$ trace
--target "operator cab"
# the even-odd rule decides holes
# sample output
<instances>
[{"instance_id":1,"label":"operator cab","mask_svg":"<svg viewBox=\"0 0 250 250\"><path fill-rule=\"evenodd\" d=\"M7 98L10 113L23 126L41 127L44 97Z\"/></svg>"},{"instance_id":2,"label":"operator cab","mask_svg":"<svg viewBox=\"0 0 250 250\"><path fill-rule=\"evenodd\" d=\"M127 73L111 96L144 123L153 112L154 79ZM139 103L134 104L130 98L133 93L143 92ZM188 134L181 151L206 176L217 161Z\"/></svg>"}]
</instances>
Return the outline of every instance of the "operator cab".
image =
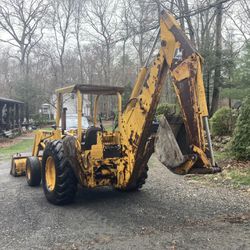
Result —
<instances>
[{"instance_id":1,"label":"operator cab","mask_svg":"<svg viewBox=\"0 0 250 250\"><path fill-rule=\"evenodd\" d=\"M77 114L68 114L67 112L66 117L66 131L78 130L77 129L78 120L77 118ZM90 126L89 122L87 118L88 117L82 116L82 128L83 130L87 130ZM63 126L61 124L61 118L60 120L59 127Z\"/></svg>"},{"instance_id":2,"label":"operator cab","mask_svg":"<svg viewBox=\"0 0 250 250\"><path fill-rule=\"evenodd\" d=\"M118 130L121 122L121 116L122 100L121 95L125 89L122 87L100 86L96 85L88 85L78 84L56 90L57 98L57 103L56 126L61 126L63 134L68 134L73 135L78 138L78 140L81 144L83 150L90 150L93 145L97 144L97 138L98 132L102 132L109 133L109 131L105 131L102 121L101 114L98 118L98 106L100 106L99 101L101 96L117 96L117 124ZM94 107L92 121L94 123L90 127L88 122L86 117L83 116L82 108L83 104L83 95L91 95L95 97L94 103ZM60 112L63 101L63 95L70 93L76 94L77 100L77 114L66 114L66 108L63 108L62 112ZM97 123L99 119L99 127Z\"/></svg>"}]
</instances>

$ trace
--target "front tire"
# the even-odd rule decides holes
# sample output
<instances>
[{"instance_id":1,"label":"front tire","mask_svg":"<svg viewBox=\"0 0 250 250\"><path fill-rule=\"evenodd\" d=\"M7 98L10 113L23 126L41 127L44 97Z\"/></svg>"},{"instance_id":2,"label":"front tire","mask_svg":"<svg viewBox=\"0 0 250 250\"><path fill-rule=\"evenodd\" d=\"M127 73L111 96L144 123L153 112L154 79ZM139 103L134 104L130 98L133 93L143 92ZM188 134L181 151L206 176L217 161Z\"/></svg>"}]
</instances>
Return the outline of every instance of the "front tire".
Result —
<instances>
[{"instance_id":1,"label":"front tire","mask_svg":"<svg viewBox=\"0 0 250 250\"><path fill-rule=\"evenodd\" d=\"M39 186L41 182L41 167L40 162L38 158L39 157L31 156L33 157L28 157L26 161L26 179L29 186Z\"/></svg>"},{"instance_id":2,"label":"front tire","mask_svg":"<svg viewBox=\"0 0 250 250\"><path fill-rule=\"evenodd\" d=\"M56 140L48 143L44 151L42 161L42 179L43 189L46 197L49 202L56 205L60 205L67 204L72 202L75 196L77 189L77 181L72 168L69 163L64 157L63 145L61 140Z\"/></svg>"}]
</instances>

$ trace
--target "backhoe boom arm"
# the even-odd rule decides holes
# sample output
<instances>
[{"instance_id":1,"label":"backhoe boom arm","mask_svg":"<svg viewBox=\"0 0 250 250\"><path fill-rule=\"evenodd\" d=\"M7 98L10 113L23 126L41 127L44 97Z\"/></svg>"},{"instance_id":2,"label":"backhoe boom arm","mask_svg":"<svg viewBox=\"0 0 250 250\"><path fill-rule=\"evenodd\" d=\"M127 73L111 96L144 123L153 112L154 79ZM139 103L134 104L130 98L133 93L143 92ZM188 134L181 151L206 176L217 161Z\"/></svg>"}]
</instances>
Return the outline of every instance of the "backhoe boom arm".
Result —
<instances>
[{"instance_id":1,"label":"backhoe boom arm","mask_svg":"<svg viewBox=\"0 0 250 250\"><path fill-rule=\"evenodd\" d=\"M193 154L185 159L179 166L174 168L174 172L180 174L187 174L194 166L207 169L207 172L215 170L212 165L207 153L204 131L203 119L208 116L206 101L201 69L202 59L183 32L174 18L170 14L163 10L160 17L160 38L161 46L158 54L149 68L146 66L141 69L136 82L130 99L122 116L122 125L121 132L122 144L125 144L124 155L130 155L129 160L131 168L127 170L131 173L130 183L135 181L153 152L154 137L152 137L151 126L160 97L163 85L166 80L167 74L170 73L171 75L175 91L181 108L184 124Z\"/></svg>"}]
</instances>

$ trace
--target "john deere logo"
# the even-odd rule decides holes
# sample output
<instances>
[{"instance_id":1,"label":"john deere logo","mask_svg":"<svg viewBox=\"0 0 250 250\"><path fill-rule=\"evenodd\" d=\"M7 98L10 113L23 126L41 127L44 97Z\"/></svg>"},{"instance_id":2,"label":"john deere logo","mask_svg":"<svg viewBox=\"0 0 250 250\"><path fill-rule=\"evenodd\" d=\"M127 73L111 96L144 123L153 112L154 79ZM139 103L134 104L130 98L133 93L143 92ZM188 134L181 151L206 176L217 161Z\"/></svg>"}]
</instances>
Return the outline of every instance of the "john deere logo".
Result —
<instances>
[{"instance_id":1,"label":"john deere logo","mask_svg":"<svg viewBox=\"0 0 250 250\"><path fill-rule=\"evenodd\" d=\"M183 50L182 50L179 48L178 47L175 51L175 54L173 59L175 60L175 64L176 63L181 60L183 59Z\"/></svg>"}]
</instances>

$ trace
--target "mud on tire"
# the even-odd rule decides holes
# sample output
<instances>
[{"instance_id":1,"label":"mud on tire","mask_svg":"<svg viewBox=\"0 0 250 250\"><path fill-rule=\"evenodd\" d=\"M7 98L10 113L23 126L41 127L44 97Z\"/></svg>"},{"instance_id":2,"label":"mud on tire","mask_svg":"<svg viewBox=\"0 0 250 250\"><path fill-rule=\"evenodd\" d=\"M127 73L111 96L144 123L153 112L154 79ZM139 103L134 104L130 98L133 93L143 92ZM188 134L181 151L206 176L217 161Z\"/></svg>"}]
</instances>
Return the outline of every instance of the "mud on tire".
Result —
<instances>
[{"instance_id":1,"label":"mud on tire","mask_svg":"<svg viewBox=\"0 0 250 250\"><path fill-rule=\"evenodd\" d=\"M44 151L42 161L42 182L44 193L48 201L56 205L60 205L67 204L72 202L75 196L77 189L77 180L71 167L68 161L64 157L63 146L61 140L56 140L48 143ZM47 159L52 157L54 161L55 175L55 184L53 189L49 188L46 181L46 165Z\"/></svg>"}]
</instances>

